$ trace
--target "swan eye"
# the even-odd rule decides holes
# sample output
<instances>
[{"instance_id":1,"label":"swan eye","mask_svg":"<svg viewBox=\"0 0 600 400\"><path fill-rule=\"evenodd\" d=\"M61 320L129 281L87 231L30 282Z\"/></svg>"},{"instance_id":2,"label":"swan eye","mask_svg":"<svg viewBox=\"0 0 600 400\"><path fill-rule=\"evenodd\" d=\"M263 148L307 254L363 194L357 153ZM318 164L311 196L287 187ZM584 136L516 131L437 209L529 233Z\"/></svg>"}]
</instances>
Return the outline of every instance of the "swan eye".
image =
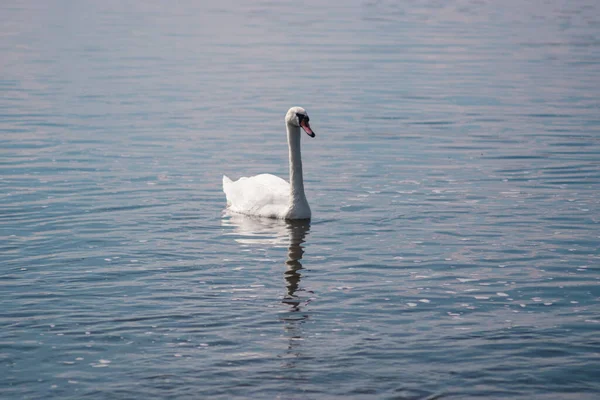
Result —
<instances>
[{"instance_id":1,"label":"swan eye","mask_svg":"<svg viewBox=\"0 0 600 400\"><path fill-rule=\"evenodd\" d=\"M298 121L300 124L304 119L307 122L309 122L310 118L309 119L308 115L297 113Z\"/></svg>"}]
</instances>

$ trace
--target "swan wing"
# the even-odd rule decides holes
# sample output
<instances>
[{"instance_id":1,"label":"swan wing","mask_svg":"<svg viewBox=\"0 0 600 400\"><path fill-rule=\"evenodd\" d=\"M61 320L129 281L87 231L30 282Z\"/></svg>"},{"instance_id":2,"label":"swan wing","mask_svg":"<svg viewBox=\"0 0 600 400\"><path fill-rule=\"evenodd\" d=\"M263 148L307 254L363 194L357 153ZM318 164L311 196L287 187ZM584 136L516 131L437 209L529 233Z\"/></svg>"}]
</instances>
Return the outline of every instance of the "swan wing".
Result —
<instances>
[{"instance_id":1,"label":"swan wing","mask_svg":"<svg viewBox=\"0 0 600 400\"><path fill-rule=\"evenodd\" d=\"M246 214L275 218L284 218L289 208L289 199L290 187L288 182L281 178L270 174L262 174L250 177L243 177L234 182L226 176L223 177L223 190L226 195L228 207L231 211Z\"/></svg>"}]
</instances>

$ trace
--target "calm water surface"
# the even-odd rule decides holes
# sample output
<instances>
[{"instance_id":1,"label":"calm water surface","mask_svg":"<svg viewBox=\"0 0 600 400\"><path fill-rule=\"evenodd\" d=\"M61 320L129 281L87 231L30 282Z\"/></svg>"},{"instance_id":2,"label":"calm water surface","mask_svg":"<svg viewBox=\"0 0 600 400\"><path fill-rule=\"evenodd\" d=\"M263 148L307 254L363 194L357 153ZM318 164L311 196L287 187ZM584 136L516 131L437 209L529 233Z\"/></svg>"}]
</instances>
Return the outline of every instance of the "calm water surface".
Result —
<instances>
[{"instance_id":1,"label":"calm water surface","mask_svg":"<svg viewBox=\"0 0 600 400\"><path fill-rule=\"evenodd\" d=\"M8 1L0 5L0 392L5 399L153 398L376 399L596 399L600 392L600 4L595 1L355 1L288 3L272 2ZM314 216L310 223L287 223L225 214L221 178L271 172L287 178L287 153L283 117L292 104L307 108L317 138L302 137L307 194Z\"/></svg>"}]
</instances>

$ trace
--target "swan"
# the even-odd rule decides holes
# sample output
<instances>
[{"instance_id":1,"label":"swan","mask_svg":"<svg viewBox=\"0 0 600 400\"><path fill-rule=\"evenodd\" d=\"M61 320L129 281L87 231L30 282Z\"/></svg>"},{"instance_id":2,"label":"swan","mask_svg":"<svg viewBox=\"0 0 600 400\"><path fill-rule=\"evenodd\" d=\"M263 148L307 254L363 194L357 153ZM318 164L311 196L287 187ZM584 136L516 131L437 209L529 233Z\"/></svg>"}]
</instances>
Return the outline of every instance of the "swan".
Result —
<instances>
[{"instance_id":1,"label":"swan","mask_svg":"<svg viewBox=\"0 0 600 400\"><path fill-rule=\"evenodd\" d=\"M290 220L311 219L311 211L304 190L300 145L301 127L311 138L316 136L310 126L308 113L301 107L291 107L285 117L289 154L290 183L279 177L269 174L262 174L250 177L242 177L235 182L223 175L223 190L226 196L228 209L233 212L255 216Z\"/></svg>"}]
</instances>

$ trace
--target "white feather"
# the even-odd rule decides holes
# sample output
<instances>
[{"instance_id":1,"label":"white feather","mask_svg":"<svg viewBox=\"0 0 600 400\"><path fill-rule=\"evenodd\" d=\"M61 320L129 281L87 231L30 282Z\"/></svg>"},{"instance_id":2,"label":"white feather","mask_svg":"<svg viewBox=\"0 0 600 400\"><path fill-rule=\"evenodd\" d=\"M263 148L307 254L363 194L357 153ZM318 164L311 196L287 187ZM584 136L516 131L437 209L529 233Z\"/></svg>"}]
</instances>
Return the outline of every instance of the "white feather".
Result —
<instances>
[{"instance_id":1,"label":"white feather","mask_svg":"<svg viewBox=\"0 0 600 400\"><path fill-rule=\"evenodd\" d=\"M312 215L304 191L300 145L300 123L298 119L298 114L308 117L305 110L299 107L292 107L286 115L286 125L288 140L290 164L290 175L291 185L283 179L270 174L262 174L250 177L243 177L236 181L232 181L227 176L223 176L223 190L226 195L228 209L233 212L244 214L271 218L290 219L309 219ZM314 136L309 126L309 131Z\"/></svg>"}]
</instances>

